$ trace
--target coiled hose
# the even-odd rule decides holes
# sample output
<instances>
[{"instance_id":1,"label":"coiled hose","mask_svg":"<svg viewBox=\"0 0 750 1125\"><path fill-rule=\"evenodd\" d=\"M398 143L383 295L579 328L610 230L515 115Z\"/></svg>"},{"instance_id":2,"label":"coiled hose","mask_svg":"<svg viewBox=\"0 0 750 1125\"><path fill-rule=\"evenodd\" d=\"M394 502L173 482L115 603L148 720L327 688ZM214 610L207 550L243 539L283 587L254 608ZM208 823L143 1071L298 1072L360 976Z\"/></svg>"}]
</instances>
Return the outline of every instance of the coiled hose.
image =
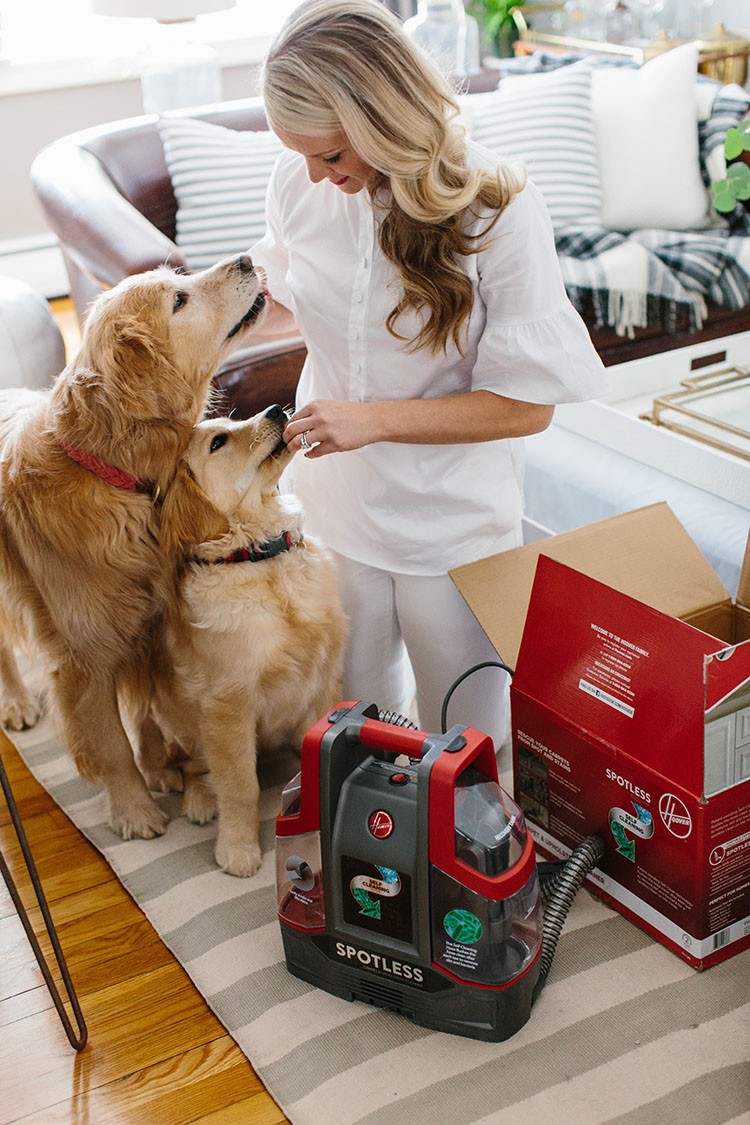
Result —
<instances>
[{"instance_id":1,"label":"coiled hose","mask_svg":"<svg viewBox=\"0 0 750 1125\"><path fill-rule=\"evenodd\" d=\"M598 836L588 836L573 851L569 858L542 888L542 895L545 905L542 938L542 951L540 963L540 981L545 981L550 970L560 935L568 913L575 897L585 878L604 856L604 843Z\"/></svg>"},{"instance_id":2,"label":"coiled hose","mask_svg":"<svg viewBox=\"0 0 750 1125\"><path fill-rule=\"evenodd\" d=\"M378 715L378 721L399 727L403 727L413 729L418 729L417 724L412 721L407 717L396 712L385 710L379 710Z\"/></svg>"}]
</instances>

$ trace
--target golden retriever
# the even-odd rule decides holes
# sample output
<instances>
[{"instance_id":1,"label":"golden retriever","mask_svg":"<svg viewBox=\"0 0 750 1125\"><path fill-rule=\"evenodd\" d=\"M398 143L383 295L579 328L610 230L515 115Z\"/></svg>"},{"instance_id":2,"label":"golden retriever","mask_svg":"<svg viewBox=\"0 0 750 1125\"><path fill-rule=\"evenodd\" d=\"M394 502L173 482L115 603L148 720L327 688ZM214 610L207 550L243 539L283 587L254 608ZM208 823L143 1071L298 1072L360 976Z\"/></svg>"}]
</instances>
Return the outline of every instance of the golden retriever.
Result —
<instances>
[{"instance_id":1,"label":"golden retriever","mask_svg":"<svg viewBox=\"0 0 750 1125\"><path fill-rule=\"evenodd\" d=\"M339 602L332 560L317 541L303 537L301 512L295 498L278 490L279 477L291 457L282 437L287 418L279 405L249 420L213 419L199 423L187 449L183 466L166 498L162 515L162 532L169 546L183 545L187 559L177 617L166 630L172 676L163 679L155 700L159 724L193 760L185 770L184 813L201 824L219 813L215 860L227 873L252 876L261 862L256 751L299 745L306 730L340 700L340 677L346 622Z\"/></svg>"},{"instance_id":2,"label":"golden retriever","mask_svg":"<svg viewBox=\"0 0 750 1125\"><path fill-rule=\"evenodd\" d=\"M170 485L197 421L204 414L212 375L262 308L264 299L250 259L242 255L189 277L164 268L126 279L93 303L78 354L46 392L11 391L0 393L0 654L0 720L12 729L32 725L38 717L37 705L21 682L11 642L24 631L50 666L51 691L66 746L82 776L101 784L107 794L110 825L125 838L162 834L167 818L148 790L160 787L163 779L149 773L149 762L160 759L162 739L149 714L151 672L159 617L175 595L175 562L159 543L159 505ZM139 770L118 706L126 695L134 706L145 775Z\"/></svg>"}]
</instances>

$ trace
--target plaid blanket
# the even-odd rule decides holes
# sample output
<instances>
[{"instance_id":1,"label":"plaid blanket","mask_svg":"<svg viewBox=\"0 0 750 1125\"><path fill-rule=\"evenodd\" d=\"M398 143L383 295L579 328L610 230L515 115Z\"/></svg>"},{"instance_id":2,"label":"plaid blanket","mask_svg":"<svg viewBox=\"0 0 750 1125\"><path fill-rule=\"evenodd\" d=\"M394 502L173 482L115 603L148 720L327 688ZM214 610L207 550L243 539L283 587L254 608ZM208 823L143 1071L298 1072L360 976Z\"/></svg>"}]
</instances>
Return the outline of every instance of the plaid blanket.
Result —
<instances>
[{"instance_id":1,"label":"plaid blanket","mask_svg":"<svg viewBox=\"0 0 750 1125\"><path fill-rule=\"evenodd\" d=\"M729 218L716 214L714 227L692 233L650 229L624 234L589 225L556 229L556 243L566 288L574 305L590 324L613 327L619 335L632 337L636 328L656 325L670 334L700 329L706 314L707 300L730 310L750 304L750 212L740 205ZM724 177L723 141L728 128L738 123L750 107L750 95L737 85L723 87L714 82L717 91L708 118L698 123L701 169L707 192L712 181ZM508 61L508 72L550 70L573 61L570 57L551 56L541 52L528 58ZM628 61L602 59L602 65L636 65ZM698 82L713 82L699 75Z\"/></svg>"}]
</instances>

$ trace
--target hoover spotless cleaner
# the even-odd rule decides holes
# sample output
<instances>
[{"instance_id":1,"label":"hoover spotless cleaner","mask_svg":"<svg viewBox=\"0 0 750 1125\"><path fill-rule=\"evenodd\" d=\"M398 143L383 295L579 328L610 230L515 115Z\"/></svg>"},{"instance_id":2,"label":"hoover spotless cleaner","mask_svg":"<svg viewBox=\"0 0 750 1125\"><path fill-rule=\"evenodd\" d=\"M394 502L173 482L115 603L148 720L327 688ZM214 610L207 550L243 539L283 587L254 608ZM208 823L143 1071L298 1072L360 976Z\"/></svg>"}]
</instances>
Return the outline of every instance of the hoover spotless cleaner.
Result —
<instances>
[{"instance_id":1,"label":"hoover spotless cleaner","mask_svg":"<svg viewBox=\"0 0 750 1125\"><path fill-rule=\"evenodd\" d=\"M399 1012L426 1027L490 1041L507 1039L523 1025L546 978L564 920L576 891L604 851L598 838L585 839L566 863L538 865L522 812L500 787L492 739L469 727L456 726L444 734L430 734L402 725L399 716L383 716L372 703L343 703L309 730L302 743L301 772L284 788L276 829L278 911L288 969L295 975L339 997L364 1001ZM540 889L540 876L551 872L548 889Z\"/></svg>"}]
</instances>

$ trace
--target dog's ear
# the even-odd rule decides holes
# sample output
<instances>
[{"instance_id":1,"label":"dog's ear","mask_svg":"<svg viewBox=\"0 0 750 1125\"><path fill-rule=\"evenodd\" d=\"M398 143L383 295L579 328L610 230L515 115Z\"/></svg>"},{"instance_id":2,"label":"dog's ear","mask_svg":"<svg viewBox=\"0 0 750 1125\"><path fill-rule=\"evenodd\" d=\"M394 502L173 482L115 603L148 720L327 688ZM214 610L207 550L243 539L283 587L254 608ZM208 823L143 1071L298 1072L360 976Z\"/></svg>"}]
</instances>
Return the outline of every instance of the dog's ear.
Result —
<instances>
[{"instance_id":1,"label":"dog's ear","mask_svg":"<svg viewBox=\"0 0 750 1125\"><path fill-rule=\"evenodd\" d=\"M161 320L157 317L143 293L136 285L118 294L117 288L104 294L93 304L82 338L80 353L83 363L93 369L103 369L107 372L124 373L130 380L149 381L154 371L173 367L168 335Z\"/></svg>"},{"instance_id":2,"label":"dog's ear","mask_svg":"<svg viewBox=\"0 0 750 1125\"><path fill-rule=\"evenodd\" d=\"M163 549L168 551L220 538L229 531L229 524L225 516L209 499L198 484L185 463L181 462L174 478L167 490L161 507L160 542Z\"/></svg>"}]
</instances>

